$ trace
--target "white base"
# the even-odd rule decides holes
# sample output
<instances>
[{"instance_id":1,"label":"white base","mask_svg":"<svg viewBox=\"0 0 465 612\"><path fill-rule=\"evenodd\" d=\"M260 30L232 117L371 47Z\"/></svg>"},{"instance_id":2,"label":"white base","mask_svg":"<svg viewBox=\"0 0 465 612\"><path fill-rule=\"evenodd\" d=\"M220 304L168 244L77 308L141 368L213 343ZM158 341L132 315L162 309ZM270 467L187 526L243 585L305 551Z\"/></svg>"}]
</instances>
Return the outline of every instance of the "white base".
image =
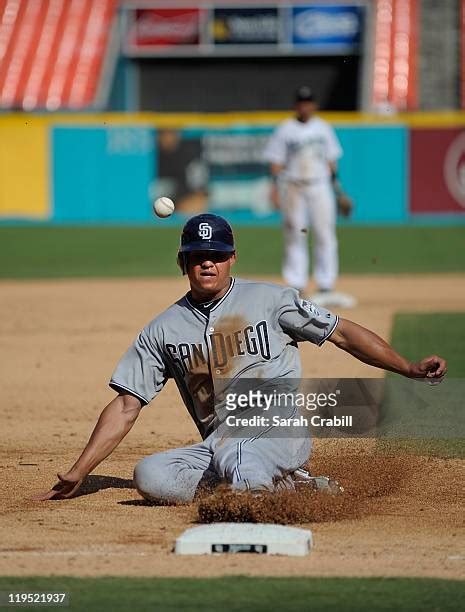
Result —
<instances>
[{"instance_id":1,"label":"white base","mask_svg":"<svg viewBox=\"0 0 465 612\"><path fill-rule=\"evenodd\" d=\"M320 306L325 307L354 308L357 304L357 300L352 295L339 292L331 291L326 292L319 292L314 294L310 296L310 301L311 301Z\"/></svg>"},{"instance_id":2,"label":"white base","mask_svg":"<svg viewBox=\"0 0 465 612\"><path fill-rule=\"evenodd\" d=\"M188 529L176 540L175 549L176 554L192 555L220 553L230 553L249 552L274 555L303 556L308 554L312 546L312 531L280 525L247 523L215 523Z\"/></svg>"}]
</instances>

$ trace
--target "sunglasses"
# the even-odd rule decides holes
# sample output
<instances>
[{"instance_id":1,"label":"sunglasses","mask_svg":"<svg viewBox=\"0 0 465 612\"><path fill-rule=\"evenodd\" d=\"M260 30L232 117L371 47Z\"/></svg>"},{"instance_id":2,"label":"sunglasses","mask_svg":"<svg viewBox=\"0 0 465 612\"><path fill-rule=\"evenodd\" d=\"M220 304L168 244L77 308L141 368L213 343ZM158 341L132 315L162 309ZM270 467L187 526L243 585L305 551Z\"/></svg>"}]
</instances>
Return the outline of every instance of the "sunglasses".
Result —
<instances>
[{"instance_id":1,"label":"sunglasses","mask_svg":"<svg viewBox=\"0 0 465 612\"><path fill-rule=\"evenodd\" d=\"M225 262L229 260L232 254L231 252L215 251L210 251L193 251L189 253L189 263L192 265L198 265L208 261L215 263L220 263Z\"/></svg>"}]
</instances>

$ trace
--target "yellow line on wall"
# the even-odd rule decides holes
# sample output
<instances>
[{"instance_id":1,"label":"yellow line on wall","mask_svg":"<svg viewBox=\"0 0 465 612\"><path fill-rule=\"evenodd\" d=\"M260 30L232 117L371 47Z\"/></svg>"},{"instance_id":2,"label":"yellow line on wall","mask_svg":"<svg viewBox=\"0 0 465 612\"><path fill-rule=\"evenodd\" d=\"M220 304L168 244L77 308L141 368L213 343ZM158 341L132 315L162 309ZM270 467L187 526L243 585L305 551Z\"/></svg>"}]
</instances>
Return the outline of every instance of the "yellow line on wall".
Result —
<instances>
[{"instance_id":1,"label":"yellow line on wall","mask_svg":"<svg viewBox=\"0 0 465 612\"><path fill-rule=\"evenodd\" d=\"M273 125L292 115L292 111L271 112L267 111L252 111L250 112L211 113L157 113L153 112L127 113L79 113L40 115L30 115L23 113L15 113L0 115L0 127L7 125L23 125L27 122L29 126L42 125L49 127L59 125L77 125L81 124L105 126L118 125L148 125L163 128L176 128L202 126L224 127L243 124L248 125ZM373 113L343 112L322 112L321 116L334 124L383 125L405 125L413 127L440 127L465 126L465 111L446 111L445 112L411 113L401 113L393 115L381 115Z\"/></svg>"}]
</instances>

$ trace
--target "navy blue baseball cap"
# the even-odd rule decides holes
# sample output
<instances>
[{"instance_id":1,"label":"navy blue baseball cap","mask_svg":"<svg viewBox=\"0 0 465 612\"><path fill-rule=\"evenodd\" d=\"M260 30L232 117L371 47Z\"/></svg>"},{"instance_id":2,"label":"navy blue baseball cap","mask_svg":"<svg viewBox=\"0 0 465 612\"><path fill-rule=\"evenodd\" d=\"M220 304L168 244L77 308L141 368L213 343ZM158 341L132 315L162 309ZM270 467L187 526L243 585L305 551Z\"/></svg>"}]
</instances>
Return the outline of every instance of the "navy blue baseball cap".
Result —
<instances>
[{"instance_id":1,"label":"navy blue baseball cap","mask_svg":"<svg viewBox=\"0 0 465 612\"><path fill-rule=\"evenodd\" d=\"M214 251L229 252L234 253L235 249L233 232L230 225L223 217L209 213L203 213L195 216L188 220L183 229L181 236L180 253L209 250Z\"/></svg>"},{"instance_id":2,"label":"navy blue baseball cap","mask_svg":"<svg viewBox=\"0 0 465 612\"><path fill-rule=\"evenodd\" d=\"M229 253L234 253L235 249L233 232L229 223L223 217L210 213L203 213L195 216L188 220L183 229L181 236L181 242L177 256L177 262L183 274L187 274L187 260L189 252L200 251L211 251Z\"/></svg>"}]
</instances>

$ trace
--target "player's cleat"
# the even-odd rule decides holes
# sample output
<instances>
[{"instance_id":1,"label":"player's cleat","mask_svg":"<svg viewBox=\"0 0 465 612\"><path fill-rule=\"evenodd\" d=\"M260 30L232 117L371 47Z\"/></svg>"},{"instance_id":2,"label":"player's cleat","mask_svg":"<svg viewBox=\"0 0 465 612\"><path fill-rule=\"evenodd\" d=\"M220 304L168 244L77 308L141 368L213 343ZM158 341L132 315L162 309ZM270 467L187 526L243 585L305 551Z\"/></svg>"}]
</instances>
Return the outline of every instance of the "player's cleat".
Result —
<instances>
[{"instance_id":1,"label":"player's cleat","mask_svg":"<svg viewBox=\"0 0 465 612\"><path fill-rule=\"evenodd\" d=\"M337 495L343 493L344 489L337 481L326 476L313 476L306 470L299 468L293 474L295 490L302 490L308 487L312 488L314 491L327 493L331 495Z\"/></svg>"},{"instance_id":2,"label":"player's cleat","mask_svg":"<svg viewBox=\"0 0 465 612\"><path fill-rule=\"evenodd\" d=\"M333 291L320 291L310 296L310 300L316 304L323 307L353 308L357 305L357 301L354 297L349 294L342 293Z\"/></svg>"}]
</instances>

